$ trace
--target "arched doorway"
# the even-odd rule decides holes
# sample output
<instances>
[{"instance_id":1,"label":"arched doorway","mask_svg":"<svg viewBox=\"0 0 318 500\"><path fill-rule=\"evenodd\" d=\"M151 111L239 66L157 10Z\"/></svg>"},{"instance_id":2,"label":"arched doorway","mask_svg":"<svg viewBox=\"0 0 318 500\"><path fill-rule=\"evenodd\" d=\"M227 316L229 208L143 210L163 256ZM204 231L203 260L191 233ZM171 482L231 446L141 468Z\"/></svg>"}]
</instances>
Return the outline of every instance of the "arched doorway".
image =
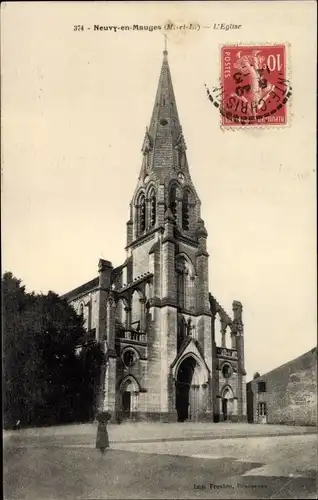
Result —
<instances>
[{"instance_id":1,"label":"arched doorway","mask_svg":"<svg viewBox=\"0 0 318 500\"><path fill-rule=\"evenodd\" d=\"M179 423L187 420L192 421L197 421L200 413L207 411L207 389L208 373L194 354L185 356L176 368L176 408Z\"/></svg>"},{"instance_id":2,"label":"arched doorway","mask_svg":"<svg viewBox=\"0 0 318 500\"><path fill-rule=\"evenodd\" d=\"M183 422L189 419L190 408L190 390L193 378L196 362L193 357L186 357L182 362L179 367L177 375L176 386L176 408L179 422Z\"/></svg>"},{"instance_id":3,"label":"arched doorway","mask_svg":"<svg viewBox=\"0 0 318 500\"><path fill-rule=\"evenodd\" d=\"M209 383L210 373L206 364L199 353L193 339L188 346L192 344L193 350L186 352L180 357L178 357L172 365L172 376L175 382L175 398L173 398L178 421L183 422L187 420L194 421L199 421L202 415L211 411L210 386Z\"/></svg>"},{"instance_id":4,"label":"arched doorway","mask_svg":"<svg viewBox=\"0 0 318 500\"><path fill-rule=\"evenodd\" d=\"M131 377L124 380L121 384L120 389L121 407L122 419L128 419L132 417L133 413L137 411L138 403L139 388L137 382Z\"/></svg>"},{"instance_id":5,"label":"arched doorway","mask_svg":"<svg viewBox=\"0 0 318 500\"><path fill-rule=\"evenodd\" d=\"M233 401L234 401L232 388L228 387L227 387L223 390L222 395L222 416L224 421L225 421L229 420L233 412Z\"/></svg>"},{"instance_id":6,"label":"arched doorway","mask_svg":"<svg viewBox=\"0 0 318 500\"><path fill-rule=\"evenodd\" d=\"M122 393L122 405L123 417L124 419L128 419L131 415L131 391L127 391L127 390Z\"/></svg>"}]
</instances>

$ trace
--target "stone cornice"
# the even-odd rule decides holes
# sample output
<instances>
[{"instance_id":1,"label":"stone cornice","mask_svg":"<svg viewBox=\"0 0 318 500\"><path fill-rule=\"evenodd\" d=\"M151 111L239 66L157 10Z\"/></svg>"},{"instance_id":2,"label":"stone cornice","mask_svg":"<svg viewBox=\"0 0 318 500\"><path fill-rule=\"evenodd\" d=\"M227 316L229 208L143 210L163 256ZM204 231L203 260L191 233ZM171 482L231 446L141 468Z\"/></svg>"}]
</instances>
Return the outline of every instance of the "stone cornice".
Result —
<instances>
[{"instance_id":1,"label":"stone cornice","mask_svg":"<svg viewBox=\"0 0 318 500\"><path fill-rule=\"evenodd\" d=\"M160 228L156 227L146 232L140 236L131 243L125 247L125 250L132 248L133 249L148 241L149 241L154 238L155 233L162 229Z\"/></svg>"},{"instance_id":2,"label":"stone cornice","mask_svg":"<svg viewBox=\"0 0 318 500\"><path fill-rule=\"evenodd\" d=\"M126 284L119 289L114 291L117 293L116 294L120 295L121 293L133 288L142 283L145 281L150 281L153 277L153 273L148 272L138 277L133 281L129 283Z\"/></svg>"},{"instance_id":3,"label":"stone cornice","mask_svg":"<svg viewBox=\"0 0 318 500\"><path fill-rule=\"evenodd\" d=\"M120 338L116 338L115 342L116 344L120 344L137 345L145 347L147 347L147 342L144 342L136 340ZM146 357L145 359L147 359Z\"/></svg>"}]
</instances>

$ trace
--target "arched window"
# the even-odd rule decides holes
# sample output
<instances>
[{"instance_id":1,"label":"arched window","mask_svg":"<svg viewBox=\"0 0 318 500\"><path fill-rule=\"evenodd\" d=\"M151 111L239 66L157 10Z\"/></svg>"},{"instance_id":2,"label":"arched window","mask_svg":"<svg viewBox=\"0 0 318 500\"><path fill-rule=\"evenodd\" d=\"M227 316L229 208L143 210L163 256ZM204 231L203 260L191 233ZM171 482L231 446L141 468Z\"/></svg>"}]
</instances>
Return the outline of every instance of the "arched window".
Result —
<instances>
[{"instance_id":1,"label":"arched window","mask_svg":"<svg viewBox=\"0 0 318 500\"><path fill-rule=\"evenodd\" d=\"M85 304L81 303L79 309L79 315L84 316L84 305Z\"/></svg>"},{"instance_id":2,"label":"arched window","mask_svg":"<svg viewBox=\"0 0 318 500\"><path fill-rule=\"evenodd\" d=\"M141 233L145 231L146 225L146 208L145 197L146 196L142 195L140 201L140 231Z\"/></svg>"},{"instance_id":3,"label":"arched window","mask_svg":"<svg viewBox=\"0 0 318 500\"><path fill-rule=\"evenodd\" d=\"M177 214L177 199L176 186L172 186L170 189L169 198L169 207L175 218Z\"/></svg>"},{"instance_id":4,"label":"arched window","mask_svg":"<svg viewBox=\"0 0 318 500\"><path fill-rule=\"evenodd\" d=\"M156 220L156 198L155 193L153 190L150 195L150 227L151 227L155 226Z\"/></svg>"},{"instance_id":5,"label":"arched window","mask_svg":"<svg viewBox=\"0 0 318 500\"><path fill-rule=\"evenodd\" d=\"M145 196L143 193L139 196L138 201L136 209L137 207L137 235L141 234L145 231L146 227L146 205Z\"/></svg>"},{"instance_id":6,"label":"arched window","mask_svg":"<svg viewBox=\"0 0 318 500\"><path fill-rule=\"evenodd\" d=\"M182 228L185 230L189 230L189 194L186 190L183 195L182 204Z\"/></svg>"}]
</instances>

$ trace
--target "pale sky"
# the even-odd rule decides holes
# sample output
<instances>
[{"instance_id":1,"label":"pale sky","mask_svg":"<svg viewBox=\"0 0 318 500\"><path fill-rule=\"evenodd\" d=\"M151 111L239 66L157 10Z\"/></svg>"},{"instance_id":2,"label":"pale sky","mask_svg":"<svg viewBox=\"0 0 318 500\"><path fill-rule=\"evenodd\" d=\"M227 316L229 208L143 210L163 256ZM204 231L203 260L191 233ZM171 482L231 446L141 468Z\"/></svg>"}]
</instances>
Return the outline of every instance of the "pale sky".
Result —
<instances>
[{"instance_id":1,"label":"pale sky","mask_svg":"<svg viewBox=\"0 0 318 500\"><path fill-rule=\"evenodd\" d=\"M97 266L100 256L119 266L125 258L126 230L130 203L141 165L141 150L145 129L150 120L162 61L163 31L94 31L94 25L164 25L167 21L199 23L201 30L185 34L167 33L170 66L179 115L188 149L187 154L193 181L202 203L202 216L207 226L210 275L210 291L230 314L233 299L242 301L244 309L246 367L249 380L255 371L263 373L302 354L316 345L316 215L315 126L316 94L315 63L316 16L315 2L284 2L280 12L277 2L155 3L24 3L2 4L2 269L22 279L29 290L46 292L50 289L62 294L97 276ZM288 72L294 86L287 127L279 130L268 127L261 130L220 130L220 116L207 98L204 85L217 85L220 74L219 52L223 43L288 43ZM225 22L243 25L239 31L214 30L212 25ZM73 32L73 24L84 24L85 31Z\"/></svg>"}]
</instances>

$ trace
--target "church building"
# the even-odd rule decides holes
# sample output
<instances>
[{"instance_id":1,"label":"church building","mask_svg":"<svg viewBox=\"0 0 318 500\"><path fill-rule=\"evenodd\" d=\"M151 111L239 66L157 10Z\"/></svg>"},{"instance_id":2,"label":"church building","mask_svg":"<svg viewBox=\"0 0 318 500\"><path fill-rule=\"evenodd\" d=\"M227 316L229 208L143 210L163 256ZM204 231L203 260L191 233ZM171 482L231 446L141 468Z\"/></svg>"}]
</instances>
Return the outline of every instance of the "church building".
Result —
<instances>
[{"instance_id":1,"label":"church building","mask_svg":"<svg viewBox=\"0 0 318 500\"><path fill-rule=\"evenodd\" d=\"M179 119L168 61L168 53L165 49L152 116L143 141L141 170L130 204L130 218L127 223L126 260L117 268L104 258L99 260L97 277L62 296L84 317L88 339L99 341L105 350L105 359L100 384L96 391L96 408L109 410L115 422L130 419L137 421L236 421L246 421L246 388L244 360L244 334L242 318L242 303L233 300L232 315L228 314L208 290L209 256L207 250L207 230L201 216L201 202L192 181L187 160L186 145ZM220 343L215 342L220 332Z\"/></svg>"}]
</instances>

